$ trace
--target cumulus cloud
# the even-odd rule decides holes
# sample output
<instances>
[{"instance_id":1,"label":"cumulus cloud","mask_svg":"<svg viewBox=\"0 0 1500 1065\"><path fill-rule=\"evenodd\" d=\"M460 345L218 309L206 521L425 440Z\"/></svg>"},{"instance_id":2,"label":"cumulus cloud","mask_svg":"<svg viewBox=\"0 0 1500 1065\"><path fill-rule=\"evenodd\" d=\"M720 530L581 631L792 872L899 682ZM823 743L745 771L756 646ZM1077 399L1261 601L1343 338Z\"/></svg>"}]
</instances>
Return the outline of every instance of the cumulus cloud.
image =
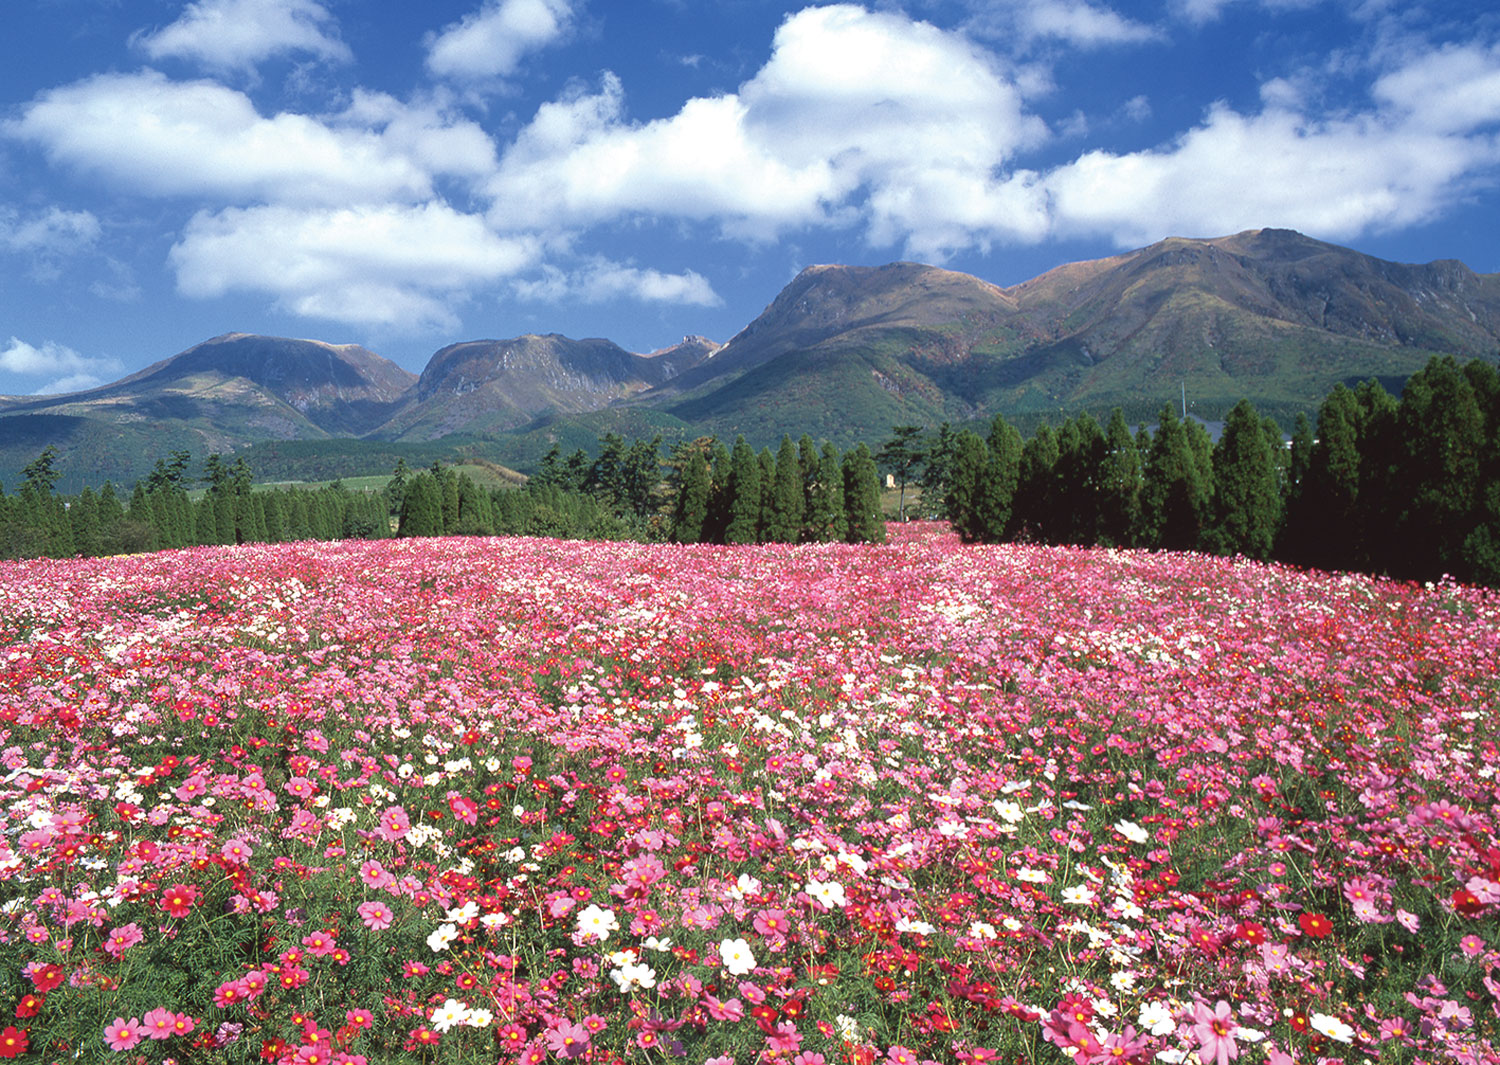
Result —
<instances>
[{"instance_id":1,"label":"cumulus cloud","mask_svg":"<svg viewBox=\"0 0 1500 1065\"><path fill-rule=\"evenodd\" d=\"M1212 108L1202 124L1163 147L1130 153L1090 152L1044 176L1058 234L1106 233L1126 247L1173 235L1212 235L1267 225L1284 226L1335 239L1422 223L1439 215L1479 181L1490 181L1500 150L1492 128L1500 119L1500 53L1475 47L1437 50L1417 57L1374 83L1372 95L1376 105L1361 112L1324 119L1303 113L1284 92L1270 92L1260 113L1243 114L1221 104Z\"/></svg>"},{"instance_id":2,"label":"cumulus cloud","mask_svg":"<svg viewBox=\"0 0 1500 1065\"><path fill-rule=\"evenodd\" d=\"M571 26L573 13L570 0L488 0L483 7L428 38L426 64L429 71L439 77L460 80L473 80L503 77L514 73L524 56L563 39Z\"/></svg>"},{"instance_id":3,"label":"cumulus cloud","mask_svg":"<svg viewBox=\"0 0 1500 1065\"><path fill-rule=\"evenodd\" d=\"M453 306L469 291L510 276L533 264L538 253L534 242L524 237L501 237L488 230L481 219L435 203L339 208L266 206L197 213L169 254L181 293L194 298L213 298L235 290L271 294L289 313L355 324L376 324L396 330L457 327Z\"/></svg>"},{"instance_id":4,"label":"cumulus cloud","mask_svg":"<svg viewBox=\"0 0 1500 1065\"><path fill-rule=\"evenodd\" d=\"M353 55L339 38L333 16L316 0L194 0L176 21L156 31L139 33L131 40L153 60L169 57L185 59L219 72L250 71L260 62L277 54L308 53L329 61L349 62Z\"/></svg>"},{"instance_id":5,"label":"cumulus cloud","mask_svg":"<svg viewBox=\"0 0 1500 1065\"><path fill-rule=\"evenodd\" d=\"M120 360L110 357L87 357L70 348L52 341L46 341L37 346L12 336L6 346L0 349L0 371L24 377L49 377L54 379L34 390L34 394L58 394L96 387L109 379L105 375L115 375L124 370Z\"/></svg>"},{"instance_id":6,"label":"cumulus cloud","mask_svg":"<svg viewBox=\"0 0 1500 1065\"><path fill-rule=\"evenodd\" d=\"M627 121L619 79L607 75L596 93L575 93L543 106L503 157L491 189L496 226L523 226L538 216L577 226L630 214L715 221L730 236L764 241L799 225L865 225L867 236L882 245L904 235L910 248L939 249L974 214L970 204L926 197L961 191L993 203L1020 203L1023 180L999 176L1016 152L1046 138L1045 126L1023 112L1020 93L969 38L894 14L874 13L849 4L798 11L778 28L770 61L735 94L689 100L675 116L642 124ZM987 232L1030 231L1031 218L991 214Z\"/></svg>"},{"instance_id":7,"label":"cumulus cloud","mask_svg":"<svg viewBox=\"0 0 1500 1065\"><path fill-rule=\"evenodd\" d=\"M489 166L490 141L471 121L446 116L435 109L405 109L389 97L360 93L347 114L326 119L287 112L264 118L247 95L211 81L172 81L156 71L100 75L40 94L3 128L12 136L38 144L54 163L107 176L116 182L149 194L285 202L345 203L350 201L419 200L432 194L434 178L447 172L467 177Z\"/></svg>"},{"instance_id":8,"label":"cumulus cloud","mask_svg":"<svg viewBox=\"0 0 1500 1065\"><path fill-rule=\"evenodd\" d=\"M549 302L578 301L589 303L601 303L619 300L697 306L720 306L722 301L708 280L693 270L672 274L604 260L596 259L580 270L567 272L553 266L544 267L541 279L516 282L515 291L522 298Z\"/></svg>"}]
</instances>

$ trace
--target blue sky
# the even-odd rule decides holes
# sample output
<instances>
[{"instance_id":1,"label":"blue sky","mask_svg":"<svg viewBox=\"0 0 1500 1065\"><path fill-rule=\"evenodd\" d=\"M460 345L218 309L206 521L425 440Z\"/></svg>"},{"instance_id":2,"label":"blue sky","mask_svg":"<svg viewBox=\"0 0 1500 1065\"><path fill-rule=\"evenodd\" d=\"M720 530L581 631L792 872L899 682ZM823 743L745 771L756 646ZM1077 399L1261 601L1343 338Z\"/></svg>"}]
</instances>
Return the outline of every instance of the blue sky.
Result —
<instances>
[{"instance_id":1,"label":"blue sky","mask_svg":"<svg viewBox=\"0 0 1500 1065\"><path fill-rule=\"evenodd\" d=\"M416 371L447 342L539 332L603 337L649 352L693 333L727 341L806 264L926 260L1011 285L1066 261L1109 255L1169 236L1215 236L1267 226L1291 228L1398 262L1458 258L1480 272L1500 272L1500 19L1473 3L1339 0L1178 0L1110 5L1094 0L949 0L800 6L750 0L67 0L8 5L0 35L0 394L74 390L114 379L222 332L241 331L361 343Z\"/></svg>"}]
</instances>

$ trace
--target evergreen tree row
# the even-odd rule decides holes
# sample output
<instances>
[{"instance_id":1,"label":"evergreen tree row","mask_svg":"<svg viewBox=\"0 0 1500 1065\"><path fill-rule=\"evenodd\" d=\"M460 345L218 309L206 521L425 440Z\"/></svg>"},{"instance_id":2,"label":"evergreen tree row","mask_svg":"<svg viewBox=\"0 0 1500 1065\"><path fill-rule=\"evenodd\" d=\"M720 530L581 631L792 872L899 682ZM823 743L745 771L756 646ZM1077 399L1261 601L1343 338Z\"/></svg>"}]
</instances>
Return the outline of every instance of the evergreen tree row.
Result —
<instances>
[{"instance_id":1,"label":"evergreen tree row","mask_svg":"<svg viewBox=\"0 0 1500 1065\"><path fill-rule=\"evenodd\" d=\"M758 455L740 436L731 450L710 436L678 446L664 464L660 452L661 437L627 443L615 434L606 434L594 459L580 449L565 459L555 446L523 489L502 488L488 494L463 473L438 465L414 475L398 465L390 490L398 501L400 536L467 535L532 535L565 538L660 540L724 543L847 541L884 541L884 519L880 512L878 471L867 447L861 445L844 457L829 443L820 450L808 436L798 445L785 437L777 454L765 448Z\"/></svg>"},{"instance_id":2,"label":"evergreen tree row","mask_svg":"<svg viewBox=\"0 0 1500 1065\"><path fill-rule=\"evenodd\" d=\"M1025 442L1001 416L994 419L987 436L943 427L925 451L913 444L914 427L900 427L881 455L888 468L900 470L903 482L920 467L917 482L968 542L1022 541L1208 551L1324 568L1359 570L1421 580L1450 576L1467 582L1500 585L1500 373L1489 363L1440 357L1409 379L1398 403L1374 380L1352 389L1340 384L1323 400L1315 429L1301 415L1288 444L1277 424L1244 400L1229 413L1217 444L1198 421L1180 419L1168 404L1154 431L1131 432L1117 408L1102 429L1092 415L1082 414L1056 429L1044 425ZM901 459L915 450L918 461L902 468Z\"/></svg>"},{"instance_id":3,"label":"evergreen tree row","mask_svg":"<svg viewBox=\"0 0 1500 1065\"><path fill-rule=\"evenodd\" d=\"M740 435L730 449L713 437L698 438L675 449L672 459L670 538L680 543L851 542L885 542L878 470L869 449L862 443L843 457L831 442L819 447L805 434L797 444L784 435L775 454L767 447L757 454Z\"/></svg>"},{"instance_id":4,"label":"evergreen tree row","mask_svg":"<svg viewBox=\"0 0 1500 1065\"><path fill-rule=\"evenodd\" d=\"M208 488L195 499L189 490L188 453L174 452L171 460L159 460L150 476L138 482L128 501L122 502L111 483L96 491L86 486L76 497L55 495L54 449L49 447L23 471L23 484L15 496L0 495L0 557L13 558L93 556L203 545L324 539L371 538L390 535L389 504L383 494L353 491L336 484L324 488L251 491L251 472L241 459L228 467L217 454L208 456L203 475Z\"/></svg>"}]
</instances>

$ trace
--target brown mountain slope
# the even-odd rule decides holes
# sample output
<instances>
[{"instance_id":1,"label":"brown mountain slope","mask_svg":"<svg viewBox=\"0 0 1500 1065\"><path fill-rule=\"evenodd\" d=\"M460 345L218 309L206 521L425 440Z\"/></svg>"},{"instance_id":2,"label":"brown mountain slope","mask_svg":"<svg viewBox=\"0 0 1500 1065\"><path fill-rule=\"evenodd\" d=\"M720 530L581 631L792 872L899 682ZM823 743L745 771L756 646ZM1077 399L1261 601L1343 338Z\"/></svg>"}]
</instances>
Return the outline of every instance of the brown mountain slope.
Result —
<instances>
[{"instance_id":1,"label":"brown mountain slope","mask_svg":"<svg viewBox=\"0 0 1500 1065\"><path fill-rule=\"evenodd\" d=\"M1500 349L1500 278L1477 275L1458 262L1397 265L1287 231L1261 230L1208 240L1172 238L1128 254L1066 265L1003 291L961 274L909 263L880 268L823 267L806 270L760 316L712 359L644 398L687 420L735 431L774 432L772 423L820 425L835 408L844 438L884 434L897 417L922 423L1003 413L1013 416L1123 406L1132 419L1143 419L1184 390L1201 415L1215 418L1243 397L1282 417L1313 407L1335 383L1378 376L1396 387L1436 352L1493 358Z\"/></svg>"},{"instance_id":2,"label":"brown mountain slope","mask_svg":"<svg viewBox=\"0 0 1500 1065\"><path fill-rule=\"evenodd\" d=\"M408 400L375 435L390 439L430 439L454 432L492 432L517 427L544 413L586 413L663 383L718 349L717 345L696 336L651 355L637 355L603 339L574 340L557 334L527 335L508 340L483 340L455 344L438 351L428 363Z\"/></svg>"}]
</instances>

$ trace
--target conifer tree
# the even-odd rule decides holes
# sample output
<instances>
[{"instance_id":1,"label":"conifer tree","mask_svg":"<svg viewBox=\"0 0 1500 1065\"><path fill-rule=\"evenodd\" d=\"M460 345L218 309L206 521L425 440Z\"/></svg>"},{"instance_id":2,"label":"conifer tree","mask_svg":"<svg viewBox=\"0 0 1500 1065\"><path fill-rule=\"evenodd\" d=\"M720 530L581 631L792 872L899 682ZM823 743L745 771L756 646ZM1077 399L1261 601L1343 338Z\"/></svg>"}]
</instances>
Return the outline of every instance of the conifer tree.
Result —
<instances>
[{"instance_id":1,"label":"conifer tree","mask_svg":"<svg viewBox=\"0 0 1500 1065\"><path fill-rule=\"evenodd\" d=\"M756 528L756 542L767 542L774 504L776 464L774 454L766 446L758 453L757 458L760 492L760 505Z\"/></svg>"},{"instance_id":2,"label":"conifer tree","mask_svg":"<svg viewBox=\"0 0 1500 1065\"><path fill-rule=\"evenodd\" d=\"M1139 521L1142 484L1142 458L1120 408L1112 409L1105 431L1105 454L1100 469L1099 542L1106 546L1132 546Z\"/></svg>"},{"instance_id":3,"label":"conifer tree","mask_svg":"<svg viewBox=\"0 0 1500 1065\"><path fill-rule=\"evenodd\" d=\"M440 536L444 533L442 490L436 476L428 471L412 477L406 487L397 535L404 537L423 537Z\"/></svg>"},{"instance_id":4,"label":"conifer tree","mask_svg":"<svg viewBox=\"0 0 1500 1065\"><path fill-rule=\"evenodd\" d=\"M1055 542L1061 521L1058 511L1059 497L1055 481L1059 453L1057 433L1044 422L1024 445L1020 458L1018 480L1006 538L1016 540L1033 540L1041 542Z\"/></svg>"},{"instance_id":5,"label":"conifer tree","mask_svg":"<svg viewBox=\"0 0 1500 1065\"><path fill-rule=\"evenodd\" d=\"M804 515L804 486L798 449L789 436L784 435L777 453L772 474L772 494L765 539L774 542L796 543L800 538Z\"/></svg>"},{"instance_id":6,"label":"conifer tree","mask_svg":"<svg viewBox=\"0 0 1500 1065\"><path fill-rule=\"evenodd\" d=\"M1396 492L1405 502L1397 522L1396 538L1407 546L1399 563L1402 574L1432 581L1442 575L1467 576L1464 545L1475 532L1483 500L1480 477L1486 447L1485 419L1471 383L1451 355L1433 359L1407 382L1397 410L1397 437L1400 447L1394 481Z\"/></svg>"},{"instance_id":7,"label":"conifer tree","mask_svg":"<svg viewBox=\"0 0 1500 1065\"><path fill-rule=\"evenodd\" d=\"M1086 411L1064 424L1058 436L1058 457L1054 481L1057 497L1053 510L1053 535L1058 542L1090 546L1099 540L1101 517L1101 479L1107 452L1105 436L1096 419Z\"/></svg>"},{"instance_id":8,"label":"conifer tree","mask_svg":"<svg viewBox=\"0 0 1500 1065\"><path fill-rule=\"evenodd\" d=\"M809 434L803 433L798 442L798 462L802 491L802 523L797 538L802 542L812 542L817 539L815 530L813 526L814 494L819 475L820 457L816 444Z\"/></svg>"},{"instance_id":9,"label":"conifer tree","mask_svg":"<svg viewBox=\"0 0 1500 1065\"><path fill-rule=\"evenodd\" d=\"M845 457L843 465L844 504L847 526L845 537L847 542L884 543L886 538L884 518L880 506L880 479L873 457L865 444L861 443Z\"/></svg>"},{"instance_id":10,"label":"conifer tree","mask_svg":"<svg viewBox=\"0 0 1500 1065\"><path fill-rule=\"evenodd\" d=\"M459 509L457 521L451 534L473 536L489 536L494 534L494 522L489 496L465 473L457 477L459 497ZM359 536L367 539L372 533L361 522Z\"/></svg>"},{"instance_id":11,"label":"conifer tree","mask_svg":"<svg viewBox=\"0 0 1500 1065\"><path fill-rule=\"evenodd\" d=\"M712 487L712 477L704 447L695 442L678 462L680 470L672 518L671 537L677 543L697 543L704 539Z\"/></svg>"},{"instance_id":12,"label":"conifer tree","mask_svg":"<svg viewBox=\"0 0 1500 1065\"><path fill-rule=\"evenodd\" d=\"M1144 472L1142 496L1143 545L1176 550L1190 550L1198 546L1208 501L1208 490L1186 426L1179 420L1171 405L1167 403L1162 409L1157 430L1152 438Z\"/></svg>"},{"instance_id":13,"label":"conifer tree","mask_svg":"<svg viewBox=\"0 0 1500 1065\"><path fill-rule=\"evenodd\" d=\"M1280 522L1281 494L1275 459L1262 420L1249 400L1241 400L1228 415L1221 438L1213 453L1212 501L1203 539L1207 549L1222 554L1239 554L1264 561L1270 557Z\"/></svg>"},{"instance_id":14,"label":"conifer tree","mask_svg":"<svg viewBox=\"0 0 1500 1065\"><path fill-rule=\"evenodd\" d=\"M827 440L822 447L816 480L810 494L810 504L806 518L809 538L814 542L842 542L847 534L847 520L845 512L843 466L839 450L833 442Z\"/></svg>"},{"instance_id":15,"label":"conifer tree","mask_svg":"<svg viewBox=\"0 0 1500 1065\"><path fill-rule=\"evenodd\" d=\"M993 526L987 498L992 488L990 453L985 441L970 429L958 432L949 445L946 466L945 516L965 543L991 542L999 538L999 532Z\"/></svg>"},{"instance_id":16,"label":"conifer tree","mask_svg":"<svg viewBox=\"0 0 1500 1065\"><path fill-rule=\"evenodd\" d=\"M756 542L758 537L761 501L760 465L755 453L740 435L736 440L730 458L729 476L726 490L728 518L723 541L732 544L747 544Z\"/></svg>"},{"instance_id":17,"label":"conifer tree","mask_svg":"<svg viewBox=\"0 0 1500 1065\"><path fill-rule=\"evenodd\" d=\"M724 543L731 518L731 507L732 453L724 443L716 438L712 442L707 457L711 473L711 487L708 511L704 526L701 542Z\"/></svg>"},{"instance_id":18,"label":"conifer tree","mask_svg":"<svg viewBox=\"0 0 1500 1065\"><path fill-rule=\"evenodd\" d=\"M282 504L283 493L279 491L264 492L263 515L266 541L272 543L282 542L285 538L285 531Z\"/></svg>"},{"instance_id":19,"label":"conifer tree","mask_svg":"<svg viewBox=\"0 0 1500 1065\"><path fill-rule=\"evenodd\" d=\"M85 486L67 510L75 549L78 554L88 557L96 557L102 554L102 534L97 499L91 488Z\"/></svg>"}]
</instances>

